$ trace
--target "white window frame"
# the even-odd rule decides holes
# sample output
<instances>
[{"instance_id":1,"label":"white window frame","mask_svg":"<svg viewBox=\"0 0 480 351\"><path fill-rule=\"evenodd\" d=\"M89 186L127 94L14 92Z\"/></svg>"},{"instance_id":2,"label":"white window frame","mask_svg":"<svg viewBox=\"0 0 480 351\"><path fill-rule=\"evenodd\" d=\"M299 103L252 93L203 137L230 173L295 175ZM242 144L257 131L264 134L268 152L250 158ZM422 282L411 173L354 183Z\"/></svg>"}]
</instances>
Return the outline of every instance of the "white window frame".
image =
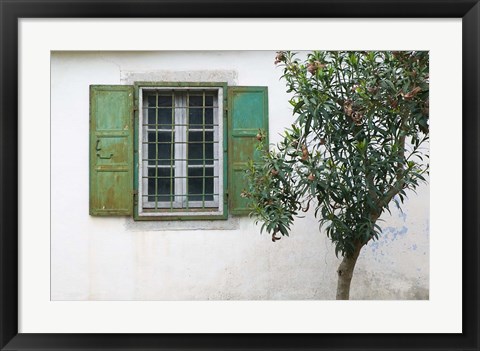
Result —
<instances>
[{"instance_id":1,"label":"white window frame","mask_svg":"<svg viewBox=\"0 0 480 351\"><path fill-rule=\"evenodd\" d=\"M150 86L146 87L139 87L138 98L139 113L138 126L138 151L139 155L138 160L138 215L143 217L172 216L216 216L223 215L224 211L224 179L223 175L224 163L224 147L223 102L224 98L223 93L223 87L208 86L190 87L181 87L173 86L169 87L161 86ZM214 183L214 195L214 201L189 201L189 209L182 208L183 204L179 199L181 197L175 196L173 211L169 202L165 204L157 203L157 211L146 207L143 194L144 188L148 186L148 179L144 179L143 177L148 167L143 161L145 151L143 143L147 138L143 125L144 117L144 105L143 96L146 92L159 90L172 91L189 91L194 93L204 91L216 91L216 97L213 104L219 107L213 110L214 128L213 127L214 140L218 139L218 143L214 143L214 158L213 167ZM188 168L197 168L190 165L185 168L185 162L181 161L175 161L175 168L184 178L175 177L175 194L186 195L186 187ZM185 127L176 126L175 131L175 143L180 141L185 143L187 136L185 132ZM180 124L186 124L187 120L186 112L186 108L175 108L175 118L180 118ZM179 153L186 157L186 144L175 144L175 156ZM183 201L186 201L187 197L182 195ZM185 150L178 150L183 147ZM204 204L205 208L200 208Z\"/></svg>"}]
</instances>

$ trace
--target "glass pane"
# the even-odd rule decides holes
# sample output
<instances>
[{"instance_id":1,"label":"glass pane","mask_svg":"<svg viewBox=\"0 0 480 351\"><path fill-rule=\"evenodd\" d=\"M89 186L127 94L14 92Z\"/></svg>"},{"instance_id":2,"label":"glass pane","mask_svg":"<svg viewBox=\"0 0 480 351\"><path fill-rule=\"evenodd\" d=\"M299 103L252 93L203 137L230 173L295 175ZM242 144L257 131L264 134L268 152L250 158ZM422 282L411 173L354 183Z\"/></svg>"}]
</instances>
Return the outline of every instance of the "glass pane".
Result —
<instances>
[{"instance_id":1,"label":"glass pane","mask_svg":"<svg viewBox=\"0 0 480 351\"><path fill-rule=\"evenodd\" d=\"M203 96L201 95L198 96L194 95L190 95L189 98L189 105L190 107L195 106L203 106Z\"/></svg>"},{"instance_id":2,"label":"glass pane","mask_svg":"<svg viewBox=\"0 0 480 351\"><path fill-rule=\"evenodd\" d=\"M212 132L205 132L205 154L204 156L205 160L205 164L213 164L214 152L214 145L213 143L214 139L213 137L214 133Z\"/></svg>"},{"instance_id":3,"label":"glass pane","mask_svg":"<svg viewBox=\"0 0 480 351\"><path fill-rule=\"evenodd\" d=\"M148 153L147 157L149 161L148 160L148 165L154 165L156 164L155 159L156 161L156 144L148 144Z\"/></svg>"},{"instance_id":4,"label":"glass pane","mask_svg":"<svg viewBox=\"0 0 480 351\"><path fill-rule=\"evenodd\" d=\"M203 96L199 96L191 95L189 98L189 118L190 128L201 128L205 122L206 128L212 128L213 120L213 108L203 108L204 106ZM213 106L214 99L214 95L205 95L205 106Z\"/></svg>"},{"instance_id":5,"label":"glass pane","mask_svg":"<svg viewBox=\"0 0 480 351\"><path fill-rule=\"evenodd\" d=\"M188 189L189 201L202 201L203 187L203 177L202 179L203 172L203 168L189 168L188 173Z\"/></svg>"},{"instance_id":6,"label":"glass pane","mask_svg":"<svg viewBox=\"0 0 480 351\"><path fill-rule=\"evenodd\" d=\"M211 95L206 95L205 98L205 106L213 106L213 96Z\"/></svg>"},{"instance_id":7,"label":"glass pane","mask_svg":"<svg viewBox=\"0 0 480 351\"><path fill-rule=\"evenodd\" d=\"M147 99L148 107L156 107L156 96L154 95L150 95L146 97L148 98Z\"/></svg>"},{"instance_id":8,"label":"glass pane","mask_svg":"<svg viewBox=\"0 0 480 351\"><path fill-rule=\"evenodd\" d=\"M146 97L148 106L148 108L145 113L147 114L147 124L172 124L172 104L173 100L171 95L158 95L158 107L157 104L157 97L154 93Z\"/></svg>"},{"instance_id":9,"label":"glass pane","mask_svg":"<svg viewBox=\"0 0 480 351\"><path fill-rule=\"evenodd\" d=\"M189 144L188 145L188 160L189 164L196 165L203 164L203 147L202 138L203 140L202 132L194 132L190 131L188 139Z\"/></svg>"},{"instance_id":10,"label":"glass pane","mask_svg":"<svg viewBox=\"0 0 480 351\"><path fill-rule=\"evenodd\" d=\"M149 94L147 97L147 103L149 108L160 107L169 107L173 106L172 103L172 97L171 93L167 94L158 94L158 106L157 103L157 98L156 94Z\"/></svg>"},{"instance_id":11,"label":"glass pane","mask_svg":"<svg viewBox=\"0 0 480 351\"><path fill-rule=\"evenodd\" d=\"M213 201L214 185L213 170L214 172L213 168L205 168L205 201Z\"/></svg>"},{"instance_id":12,"label":"glass pane","mask_svg":"<svg viewBox=\"0 0 480 351\"><path fill-rule=\"evenodd\" d=\"M161 107L169 107L173 106L172 103L172 94L168 94L170 95L159 95L158 98L158 106Z\"/></svg>"},{"instance_id":13,"label":"glass pane","mask_svg":"<svg viewBox=\"0 0 480 351\"><path fill-rule=\"evenodd\" d=\"M206 108L205 111L205 128L212 128L213 126L213 108Z\"/></svg>"},{"instance_id":14,"label":"glass pane","mask_svg":"<svg viewBox=\"0 0 480 351\"><path fill-rule=\"evenodd\" d=\"M148 168L148 201L153 202L155 201L155 195L157 195L157 202L168 202L173 201L173 196L169 196L174 194L174 188L175 184L172 180L174 176L174 169L166 168L157 168L157 180L155 177L155 168ZM157 185L157 189L155 189L155 182Z\"/></svg>"},{"instance_id":15,"label":"glass pane","mask_svg":"<svg viewBox=\"0 0 480 351\"><path fill-rule=\"evenodd\" d=\"M158 143L156 145L155 132L148 132L148 153L149 165L156 165L155 159L156 160L158 156L158 165L168 165L172 164L173 151L172 144L172 132L158 132Z\"/></svg>"},{"instance_id":16,"label":"glass pane","mask_svg":"<svg viewBox=\"0 0 480 351\"><path fill-rule=\"evenodd\" d=\"M201 94L197 95L189 95L189 106L199 106L197 107L206 106L213 106L213 101L214 97L215 96L206 94L205 97L205 105L203 105L203 95Z\"/></svg>"},{"instance_id":17,"label":"glass pane","mask_svg":"<svg viewBox=\"0 0 480 351\"><path fill-rule=\"evenodd\" d=\"M174 169L168 168L158 168L158 178L159 176L157 187L157 195L167 195L174 194L174 187L175 183L172 180L174 176ZM170 196L161 196L158 201L170 201Z\"/></svg>"},{"instance_id":18,"label":"glass pane","mask_svg":"<svg viewBox=\"0 0 480 351\"><path fill-rule=\"evenodd\" d=\"M157 144L151 144L156 142L155 136L155 132L148 132L148 143L149 141L148 148L148 154L147 158L151 161L149 161L149 165L154 165L157 155Z\"/></svg>"},{"instance_id":19,"label":"glass pane","mask_svg":"<svg viewBox=\"0 0 480 351\"><path fill-rule=\"evenodd\" d=\"M172 109L163 107L164 108L158 108L158 119L159 129L171 129L172 119Z\"/></svg>"},{"instance_id":20,"label":"glass pane","mask_svg":"<svg viewBox=\"0 0 480 351\"><path fill-rule=\"evenodd\" d=\"M188 168L188 189L189 201L213 201L214 178L213 177L213 168ZM205 177L202 175L205 170Z\"/></svg>"},{"instance_id":21,"label":"glass pane","mask_svg":"<svg viewBox=\"0 0 480 351\"><path fill-rule=\"evenodd\" d=\"M147 124L156 124L156 109L154 108L149 108L148 110L147 108L148 117Z\"/></svg>"},{"instance_id":22,"label":"glass pane","mask_svg":"<svg viewBox=\"0 0 480 351\"><path fill-rule=\"evenodd\" d=\"M158 164L161 165L171 165L173 162L172 158L174 157L173 152L174 147L173 149L171 142L172 142L172 133L170 132L159 132L158 135L158 141L165 144L159 144L158 147Z\"/></svg>"},{"instance_id":23,"label":"glass pane","mask_svg":"<svg viewBox=\"0 0 480 351\"><path fill-rule=\"evenodd\" d=\"M203 164L204 159L206 164L213 164L214 152L213 141L214 141L213 137L214 133L213 132L193 131L189 131L188 144L188 156L189 164L196 165ZM205 140L202 138L205 134Z\"/></svg>"},{"instance_id":24,"label":"glass pane","mask_svg":"<svg viewBox=\"0 0 480 351\"><path fill-rule=\"evenodd\" d=\"M148 201L150 202L154 202L155 200L155 169L149 168L148 171L148 186L147 188L148 192L147 192L149 196L148 197Z\"/></svg>"},{"instance_id":25,"label":"glass pane","mask_svg":"<svg viewBox=\"0 0 480 351\"><path fill-rule=\"evenodd\" d=\"M190 128L197 128L201 129L203 125L203 109L201 108L190 108L189 111L189 120Z\"/></svg>"}]
</instances>

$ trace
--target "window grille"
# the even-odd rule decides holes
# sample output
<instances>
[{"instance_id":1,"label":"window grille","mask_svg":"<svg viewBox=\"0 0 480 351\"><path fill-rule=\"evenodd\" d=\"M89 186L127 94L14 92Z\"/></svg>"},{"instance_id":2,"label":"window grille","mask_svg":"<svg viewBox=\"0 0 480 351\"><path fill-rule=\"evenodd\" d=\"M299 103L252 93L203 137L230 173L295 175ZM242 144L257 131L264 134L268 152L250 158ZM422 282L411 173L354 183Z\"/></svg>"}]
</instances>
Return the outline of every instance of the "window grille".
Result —
<instances>
[{"instance_id":1,"label":"window grille","mask_svg":"<svg viewBox=\"0 0 480 351\"><path fill-rule=\"evenodd\" d=\"M223 166L222 153L222 118L221 93L219 89L205 88L142 88L141 100L142 111L140 121L141 158L139 190L143 212L148 213L195 212L193 213L219 211L223 200L222 173Z\"/></svg>"}]
</instances>

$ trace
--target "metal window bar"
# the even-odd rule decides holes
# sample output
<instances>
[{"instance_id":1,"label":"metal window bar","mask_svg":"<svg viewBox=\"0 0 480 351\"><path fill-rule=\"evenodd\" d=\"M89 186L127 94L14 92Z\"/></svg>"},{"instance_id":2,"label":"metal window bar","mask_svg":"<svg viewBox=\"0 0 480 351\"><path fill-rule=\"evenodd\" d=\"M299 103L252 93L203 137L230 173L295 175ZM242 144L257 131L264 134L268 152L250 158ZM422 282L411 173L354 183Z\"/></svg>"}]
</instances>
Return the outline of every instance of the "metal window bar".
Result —
<instances>
[{"instance_id":1,"label":"metal window bar","mask_svg":"<svg viewBox=\"0 0 480 351\"><path fill-rule=\"evenodd\" d=\"M160 128L161 127L170 127L170 124L163 123L159 123L158 125ZM151 124L145 123L147 124L142 124L142 126L147 127L151 126L152 127L158 126L156 125L157 124ZM187 124L181 123L176 123L176 126L187 126ZM216 127L220 126L218 125L220 124L209 124L209 126ZM208 130L213 130L213 128L205 128ZM198 130L201 130L201 128L198 128ZM196 128L192 128L190 129L194 129Z\"/></svg>"},{"instance_id":2,"label":"metal window bar","mask_svg":"<svg viewBox=\"0 0 480 351\"><path fill-rule=\"evenodd\" d=\"M203 192L202 199L202 208L205 208L205 196L204 194L206 190L205 185L205 168L206 164L205 161L206 153L205 140L206 142L205 127L206 122L205 119L205 92L203 89L202 94L202 105L204 106L202 110L202 128L203 126L202 138L203 144L202 142L203 153L202 151L203 159L203 168L202 173L203 171L202 188L202 194Z\"/></svg>"},{"instance_id":3,"label":"metal window bar","mask_svg":"<svg viewBox=\"0 0 480 351\"><path fill-rule=\"evenodd\" d=\"M190 111L189 107L190 103L190 94L189 90L187 90L186 99L186 111L185 115L186 127L186 139L188 142L189 138L189 131L190 115ZM189 161L188 163L189 151L189 147L188 144L185 148L185 166L186 174L188 177ZM186 200L186 208L188 209L189 207L190 197L188 196L189 192L189 183L188 179L186 179L185 184L185 190L186 188L185 194L187 195Z\"/></svg>"},{"instance_id":4,"label":"metal window bar","mask_svg":"<svg viewBox=\"0 0 480 351\"><path fill-rule=\"evenodd\" d=\"M155 143L156 141L155 150L155 193L154 191L155 197L155 209L159 208L158 207L158 92L156 92L155 95Z\"/></svg>"},{"instance_id":5,"label":"metal window bar","mask_svg":"<svg viewBox=\"0 0 480 351\"><path fill-rule=\"evenodd\" d=\"M193 109L212 108L217 108L220 106L216 105L209 105L201 106L203 105L195 106L186 106L178 105L177 103L176 107L182 109L191 108L189 109ZM172 107L166 106L161 106L155 107L144 107L144 109L169 109Z\"/></svg>"},{"instance_id":6,"label":"metal window bar","mask_svg":"<svg viewBox=\"0 0 480 351\"><path fill-rule=\"evenodd\" d=\"M171 144L171 142L150 142L146 141L148 142L144 142L144 144ZM206 141L205 144L217 144L220 142L217 140L213 141ZM184 141L178 141L180 142L175 141L175 144L189 144L192 142ZM199 132L203 130L198 130ZM207 132L210 130L206 130Z\"/></svg>"},{"instance_id":7,"label":"metal window bar","mask_svg":"<svg viewBox=\"0 0 480 351\"><path fill-rule=\"evenodd\" d=\"M146 174L148 169L155 168L154 175L154 210L164 206L159 206L159 202L167 200L164 192L159 183L163 179L170 180L169 199L169 209L188 208L194 203L194 207L205 209L207 201L219 206L219 178L217 166L220 161L218 153L219 147L219 124L217 112L218 106L216 96L212 94L212 103L207 106L206 98L208 90L204 89L178 91L171 89L171 107L160 106L159 96L165 96L166 90L157 90L149 96L155 95L155 106L147 105L146 112L153 108L155 109L155 124L148 123L148 113L146 113L142 125L147 138L141 141L148 156L148 145L155 144L154 160L150 157L142 158ZM201 188L200 193L189 194L189 186L188 179L201 179L197 186ZM171 108L171 124L161 123L160 116L160 110ZM191 125L190 110L197 110L201 108L201 123ZM189 159L189 148L192 144L201 149L202 158ZM171 132L170 141L161 141L159 133L163 130L167 131L167 125ZM170 147L170 158L159 158L163 149L161 145ZM191 96L201 97L201 106L191 106ZM189 139L189 134L196 131L201 133L201 140ZM165 161L169 161L170 172L169 176L164 176L165 172L160 173L160 168L166 169ZM149 199L153 196L148 193L148 180L141 197ZM212 110L212 119L207 126L206 114L207 108ZM207 145L213 145L213 156L206 155ZM183 180L183 186L174 188L175 180ZM207 193L207 180L212 187L210 181L213 181L213 189ZM148 136L149 132L155 132L154 143ZM201 168L200 175L188 171ZM176 196L180 198L186 198L188 201L175 201ZM212 133L211 140L206 140L207 133ZM142 176L143 179L153 179L148 176ZM200 164L190 164L194 161L200 162ZM207 168L212 170L207 174ZM181 169L177 169L180 164ZM192 197L196 199L190 201Z\"/></svg>"},{"instance_id":8,"label":"metal window bar","mask_svg":"<svg viewBox=\"0 0 480 351\"><path fill-rule=\"evenodd\" d=\"M218 175L208 176L204 177L203 175L195 176L190 176L187 175L183 176L178 176L175 178L181 179L185 179L189 178L196 179L200 179L204 178L211 179L218 179L219 177ZM170 179L170 176L164 176L152 177L144 176L141 178L146 179ZM159 196L161 194L154 194ZM211 168L213 167L209 167L207 168ZM181 194L177 195L180 196L180 195ZM161 196L165 196L163 195L161 195Z\"/></svg>"},{"instance_id":9,"label":"metal window bar","mask_svg":"<svg viewBox=\"0 0 480 351\"><path fill-rule=\"evenodd\" d=\"M173 205L174 193L176 189L174 189L174 177L177 176L173 174L175 168L174 168L173 164L175 157L175 131L176 127L175 122L176 122L175 117L176 107L175 94L173 89L171 92L171 137L170 160L170 190L169 194L170 202L170 209L173 210Z\"/></svg>"},{"instance_id":10,"label":"metal window bar","mask_svg":"<svg viewBox=\"0 0 480 351\"><path fill-rule=\"evenodd\" d=\"M199 196L200 196L204 195L202 194L204 193L195 193L191 194L184 194L176 195L179 197ZM215 192L208 192L210 193L205 193L205 195L213 195L218 196L219 194ZM151 195L141 195L145 198L152 197L155 197ZM154 196L160 198L164 197L164 195L156 195L158 196ZM160 204L159 205L160 207Z\"/></svg>"},{"instance_id":11,"label":"metal window bar","mask_svg":"<svg viewBox=\"0 0 480 351\"><path fill-rule=\"evenodd\" d=\"M217 158L205 158L206 161L219 161L219 159ZM158 161L169 161L172 159L168 158L159 158ZM176 160L182 161L186 161L188 159L181 158L176 158ZM146 158L148 159L142 159L142 161L155 161L155 159L150 159ZM204 159L189 159L191 161L201 161ZM149 165L147 166L152 168L155 166L153 165ZM190 167L193 167L195 165L190 165Z\"/></svg>"},{"instance_id":12,"label":"metal window bar","mask_svg":"<svg viewBox=\"0 0 480 351\"><path fill-rule=\"evenodd\" d=\"M195 193L193 194L186 194L178 195L176 196L185 198L193 196L202 196L202 193L195 194ZM216 193L207 193L204 195L209 196L217 196L220 194ZM151 195L143 195L144 198L149 198L154 197ZM166 207L162 207L160 200L159 202L159 208L164 208ZM159 195L155 197L162 198L165 196L163 195ZM186 209L187 208L181 207L177 207L180 208ZM166 209L167 208L171 208L167 205ZM192 209L193 209L193 207L189 208ZM197 207L200 208L202 207ZM204 207L207 208L209 207Z\"/></svg>"}]
</instances>

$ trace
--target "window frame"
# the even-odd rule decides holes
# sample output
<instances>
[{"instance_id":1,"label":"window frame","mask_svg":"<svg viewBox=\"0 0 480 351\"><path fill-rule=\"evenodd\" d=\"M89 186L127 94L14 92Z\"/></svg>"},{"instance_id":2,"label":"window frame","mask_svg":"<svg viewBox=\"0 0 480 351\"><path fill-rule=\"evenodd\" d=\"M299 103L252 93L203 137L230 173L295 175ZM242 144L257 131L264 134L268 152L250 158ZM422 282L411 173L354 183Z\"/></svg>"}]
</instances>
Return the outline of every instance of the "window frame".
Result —
<instances>
[{"instance_id":1,"label":"window frame","mask_svg":"<svg viewBox=\"0 0 480 351\"><path fill-rule=\"evenodd\" d=\"M227 100L227 82L134 82L134 89L135 94L134 101L134 182L133 186L134 192L134 220L203 220L228 219L228 190L228 168L227 147L228 143L227 134L227 111L228 107ZM140 139L142 136L142 95L144 90L156 90L154 89L164 90L198 90L202 89L209 90L217 90L218 111L219 115L218 120L219 124L218 135L219 141L218 145L219 167L218 171L219 179L218 187L219 191L218 202L218 207L211 211L207 209L193 207L188 209L174 209L169 208L164 210L150 211L143 211L141 186L141 167L143 167L141 156L141 144Z\"/></svg>"},{"instance_id":2,"label":"window frame","mask_svg":"<svg viewBox=\"0 0 480 351\"><path fill-rule=\"evenodd\" d=\"M221 119L223 106L223 97L219 88L195 88L187 87L183 88L156 87L143 87L139 93L139 105L143 107L140 112L140 117L143 121L139 126L139 140L142 140L139 150L139 183L139 194L141 194L141 209L145 209L145 215L156 211L149 210L146 204L157 208L162 215L169 209L173 210L184 209L184 213L189 213L193 210L200 208L205 210L209 215L210 209L218 208L223 199L223 191L220 191L220 185L224 183L221 170L223 163L223 156L220 151L223 140L223 133L219 133L223 123ZM151 109L143 98L149 91L156 92L164 91L166 95L171 95L173 103L173 109L172 113L175 120L174 128L161 129L156 126L154 131L145 126L146 117L142 113ZM144 188L149 186L145 176L146 170L158 168L169 169L173 166L175 170L175 176L171 177L174 183L174 193L166 196L173 197L173 201L162 202L145 200ZM212 111L214 125L209 128L193 128L187 125L188 100L186 92L190 92L190 97L197 96L201 93L211 95L214 91L215 95L213 101L217 108ZM145 164L145 142L149 142L146 132L167 132L172 135L174 145L171 149L174 157L170 165L155 165ZM211 164L191 164L185 161L188 157L188 132L201 132L212 133L217 142L213 143L213 159ZM213 187L214 200L193 200L187 201L188 178L189 170L196 169L211 169L214 180Z\"/></svg>"}]
</instances>

